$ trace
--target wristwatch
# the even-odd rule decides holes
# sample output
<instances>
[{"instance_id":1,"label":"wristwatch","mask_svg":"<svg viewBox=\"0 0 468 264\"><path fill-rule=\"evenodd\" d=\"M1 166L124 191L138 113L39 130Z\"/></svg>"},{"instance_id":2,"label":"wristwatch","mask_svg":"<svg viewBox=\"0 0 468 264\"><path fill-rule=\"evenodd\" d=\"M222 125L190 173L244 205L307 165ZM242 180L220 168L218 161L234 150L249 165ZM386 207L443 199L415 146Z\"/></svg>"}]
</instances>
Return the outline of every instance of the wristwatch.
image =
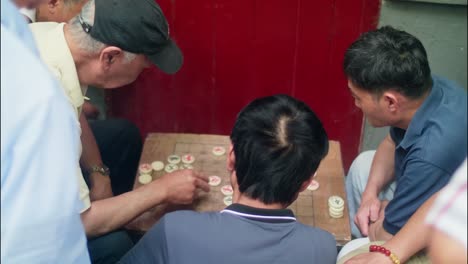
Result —
<instances>
[{"instance_id":1,"label":"wristwatch","mask_svg":"<svg viewBox=\"0 0 468 264\"><path fill-rule=\"evenodd\" d=\"M100 165L93 165L89 170L89 172L90 174L96 172L101 174L105 176L109 176L110 172L109 168L106 165L102 164Z\"/></svg>"}]
</instances>

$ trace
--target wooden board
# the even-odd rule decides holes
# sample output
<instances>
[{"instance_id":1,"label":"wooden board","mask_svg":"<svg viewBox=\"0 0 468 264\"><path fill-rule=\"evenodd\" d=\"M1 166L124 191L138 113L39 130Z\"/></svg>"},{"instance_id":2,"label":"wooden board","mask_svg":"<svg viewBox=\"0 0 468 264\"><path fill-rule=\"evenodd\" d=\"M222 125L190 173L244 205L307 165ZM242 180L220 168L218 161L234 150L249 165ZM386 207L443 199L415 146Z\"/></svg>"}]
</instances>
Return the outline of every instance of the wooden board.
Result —
<instances>
[{"instance_id":1,"label":"wooden board","mask_svg":"<svg viewBox=\"0 0 468 264\"><path fill-rule=\"evenodd\" d=\"M140 163L150 163L157 160L162 161L167 164L167 157L172 154L182 155L189 153L195 156L196 160L192 165L197 170L207 175L216 175L222 178L222 183L218 186L212 187L209 193L204 194L191 206L160 205L154 208L132 222L127 228L143 231L148 230L163 214L174 210L185 209L192 209L198 211L220 211L226 207L223 202L224 195L220 191L221 186L230 184L228 172L226 168L226 155L219 157L212 155L212 148L216 146L224 146L228 152L230 140L228 136L195 134L157 133L151 133L146 137ZM346 200L344 184L344 176L339 142L330 141L330 151L318 169L316 179L320 184L320 188L315 191L307 190L301 193L296 201L289 206L299 221L307 225L319 227L330 232L335 236L338 245L343 245L351 239L348 211L346 203L343 217L336 219L330 217L328 213L328 197L335 194ZM164 170L152 173L153 180L165 174ZM137 176L134 188L141 186Z\"/></svg>"}]
</instances>

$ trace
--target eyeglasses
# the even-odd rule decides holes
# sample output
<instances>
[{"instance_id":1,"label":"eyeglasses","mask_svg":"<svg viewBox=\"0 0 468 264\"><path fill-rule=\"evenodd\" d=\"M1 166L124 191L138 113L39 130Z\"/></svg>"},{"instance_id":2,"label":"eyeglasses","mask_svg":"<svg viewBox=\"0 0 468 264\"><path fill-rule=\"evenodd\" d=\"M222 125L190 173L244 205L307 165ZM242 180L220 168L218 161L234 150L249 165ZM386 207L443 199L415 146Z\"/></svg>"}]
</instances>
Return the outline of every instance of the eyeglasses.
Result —
<instances>
[{"instance_id":1,"label":"eyeglasses","mask_svg":"<svg viewBox=\"0 0 468 264\"><path fill-rule=\"evenodd\" d=\"M92 27L92 26L85 22L82 17L82 16L80 12L78 16L79 22L81 25L83 29L86 33L89 33L91 31Z\"/></svg>"}]
</instances>

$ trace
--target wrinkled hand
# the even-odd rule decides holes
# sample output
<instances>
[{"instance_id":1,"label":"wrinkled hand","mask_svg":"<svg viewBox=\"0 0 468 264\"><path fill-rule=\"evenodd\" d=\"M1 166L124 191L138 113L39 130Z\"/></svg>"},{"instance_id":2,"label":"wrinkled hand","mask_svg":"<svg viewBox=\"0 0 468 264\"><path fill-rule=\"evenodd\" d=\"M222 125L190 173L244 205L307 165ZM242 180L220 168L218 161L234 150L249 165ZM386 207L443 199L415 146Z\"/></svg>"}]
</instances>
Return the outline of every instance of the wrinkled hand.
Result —
<instances>
[{"instance_id":1,"label":"wrinkled hand","mask_svg":"<svg viewBox=\"0 0 468 264\"><path fill-rule=\"evenodd\" d=\"M363 199L359 208L355 216L354 221L357 226L360 230L363 236L368 236L369 230L369 224L374 222L378 220L381 207L381 201L376 196L371 198Z\"/></svg>"},{"instance_id":2,"label":"wrinkled hand","mask_svg":"<svg viewBox=\"0 0 468 264\"><path fill-rule=\"evenodd\" d=\"M100 112L98 108L89 102L85 101L82 107L82 110L86 117L90 119L95 119L99 116Z\"/></svg>"},{"instance_id":3,"label":"wrinkled hand","mask_svg":"<svg viewBox=\"0 0 468 264\"><path fill-rule=\"evenodd\" d=\"M211 189L208 184L208 178L192 170L180 170L167 174L161 177L161 184L164 184L166 193L166 202L174 204L190 204L197 198L197 194L198 190L202 190L207 192Z\"/></svg>"},{"instance_id":4,"label":"wrinkled hand","mask_svg":"<svg viewBox=\"0 0 468 264\"><path fill-rule=\"evenodd\" d=\"M344 264L373 264L377 263L382 264L391 264L393 263L389 257L383 254L379 253L371 252L366 253L360 254L344 262Z\"/></svg>"},{"instance_id":5,"label":"wrinkled hand","mask_svg":"<svg viewBox=\"0 0 468 264\"><path fill-rule=\"evenodd\" d=\"M102 175L99 173L92 173L90 176L91 182L90 197L91 201L100 200L112 197L113 195L110 178L107 176Z\"/></svg>"}]
</instances>

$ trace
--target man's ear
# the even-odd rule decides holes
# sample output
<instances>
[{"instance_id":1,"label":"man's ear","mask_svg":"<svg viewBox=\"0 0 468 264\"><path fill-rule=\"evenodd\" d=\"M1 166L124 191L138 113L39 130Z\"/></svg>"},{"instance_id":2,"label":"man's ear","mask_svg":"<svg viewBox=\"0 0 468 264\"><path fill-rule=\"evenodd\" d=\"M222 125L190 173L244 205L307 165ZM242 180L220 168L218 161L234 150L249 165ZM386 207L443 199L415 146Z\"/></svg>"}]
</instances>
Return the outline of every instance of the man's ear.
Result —
<instances>
[{"instance_id":1,"label":"man's ear","mask_svg":"<svg viewBox=\"0 0 468 264\"><path fill-rule=\"evenodd\" d=\"M231 145L230 143L227 159L227 167L228 171L232 172L234 170L235 166L235 153L234 155L233 145L231 141Z\"/></svg>"},{"instance_id":2,"label":"man's ear","mask_svg":"<svg viewBox=\"0 0 468 264\"><path fill-rule=\"evenodd\" d=\"M388 92L384 92L381 98L382 98L383 102L388 110L393 113L397 111L399 108L399 104L400 102L398 97L397 94L391 91L386 91Z\"/></svg>"},{"instance_id":3,"label":"man's ear","mask_svg":"<svg viewBox=\"0 0 468 264\"><path fill-rule=\"evenodd\" d=\"M99 60L104 70L104 71L108 71L114 63L118 60L123 56L123 51L119 48L114 46L110 46L105 48L100 52L100 55Z\"/></svg>"},{"instance_id":4,"label":"man's ear","mask_svg":"<svg viewBox=\"0 0 468 264\"><path fill-rule=\"evenodd\" d=\"M299 193L305 190L311 183L313 179L313 177L316 175L311 175L311 177L309 179L302 183L301 187L299 191Z\"/></svg>"}]
</instances>

